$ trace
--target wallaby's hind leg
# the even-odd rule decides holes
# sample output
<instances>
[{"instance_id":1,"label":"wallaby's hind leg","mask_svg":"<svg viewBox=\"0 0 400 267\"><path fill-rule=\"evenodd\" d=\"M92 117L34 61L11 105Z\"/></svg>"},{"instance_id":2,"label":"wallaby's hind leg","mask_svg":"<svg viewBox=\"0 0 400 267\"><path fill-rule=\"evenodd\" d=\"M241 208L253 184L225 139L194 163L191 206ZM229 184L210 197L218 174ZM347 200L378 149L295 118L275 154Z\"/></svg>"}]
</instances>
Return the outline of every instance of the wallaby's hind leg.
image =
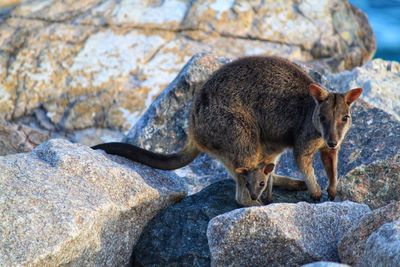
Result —
<instances>
[{"instance_id":1,"label":"wallaby's hind leg","mask_svg":"<svg viewBox=\"0 0 400 267\"><path fill-rule=\"evenodd\" d=\"M316 201L320 200L322 195L320 186L316 180L316 177L314 173L314 169L312 165L314 155L319 146L311 143L306 145L300 143L294 147L294 151L296 162L299 168L304 176L307 187L311 198Z\"/></svg>"},{"instance_id":2,"label":"wallaby's hind leg","mask_svg":"<svg viewBox=\"0 0 400 267\"><path fill-rule=\"evenodd\" d=\"M338 154L338 150L336 149L321 149L320 152L321 159L323 163L325 170L329 180L329 184L328 189L327 188L329 198L331 201L335 199L336 194L337 178L337 168Z\"/></svg>"},{"instance_id":3,"label":"wallaby's hind leg","mask_svg":"<svg viewBox=\"0 0 400 267\"><path fill-rule=\"evenodd\" d=\"M270 179L273 183L273 186L292 191L303 191L307 190L307 186L304 180L297 179L292 177L279 175L275 173L275 170L271 175ZM279 149L278 150L277 152L275 147L275 151L266 149L266 152L265 152L267 156L264 161L267 163L271 163L272 161L276 166L282 154L283 150Z\"/></svg>"},{"instance_id":4,"label":"wallaby's hind leg","mask_svg":"<svg viewBox=\"0 0 400 267\"><path fill-rule=\"evenodd\" d=\"M291 191L303 191L307 190L307 186L305 181L291 177L287 176L283 176L275 174L271 174L273 175L273 185L280 188Z\"/></svg>"},{"instance_id":5,"label":"wallaby's hind leg","mask_svg":"<svg viewBox=\"0 0 400 267\"><path fill-rule=\"evenodd\" d=\"M273 199L272 195L272 191L274 183L274 178L272 173L268 179L268 183L267 187L265 191L267 192L267 197L266 201L267 203L265 204L269 204L272 203Z\"/></svg>"}]
</instances>

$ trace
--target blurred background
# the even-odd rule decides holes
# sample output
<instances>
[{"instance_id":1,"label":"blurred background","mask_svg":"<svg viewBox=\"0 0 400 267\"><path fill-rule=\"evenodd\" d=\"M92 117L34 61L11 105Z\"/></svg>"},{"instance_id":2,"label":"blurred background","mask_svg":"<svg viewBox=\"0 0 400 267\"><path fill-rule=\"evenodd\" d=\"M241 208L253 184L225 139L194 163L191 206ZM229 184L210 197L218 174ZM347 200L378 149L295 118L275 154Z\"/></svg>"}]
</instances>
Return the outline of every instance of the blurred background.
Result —
<instances>
[{"instance_id":1,"label":"blurred background","mask_svg":"<svg viewBox=\"0 0 400 267\"><path fill-rule=\"evenodd\" d=\"M374 58L382 58L386 60L393 60L400 61L400 0L355 0L351 0L350 3L357 7L367 14L370 23L374 31L377 41L377 51Z\"/></svg>"}]
</instances>

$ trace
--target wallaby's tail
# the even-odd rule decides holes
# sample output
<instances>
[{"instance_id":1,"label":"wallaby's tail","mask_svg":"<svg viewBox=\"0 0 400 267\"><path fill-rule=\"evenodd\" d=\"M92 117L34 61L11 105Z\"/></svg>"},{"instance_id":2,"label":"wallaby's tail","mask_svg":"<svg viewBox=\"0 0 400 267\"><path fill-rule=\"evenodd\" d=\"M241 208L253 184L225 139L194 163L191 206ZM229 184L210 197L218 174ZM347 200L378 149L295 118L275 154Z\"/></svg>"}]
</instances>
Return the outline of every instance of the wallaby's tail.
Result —
<instances>
[{"instance_id":1,"label":"wallaby's tail","mask_svg":"<svg viewBox=\"0 0 400 267\"><path fill-rule=\"evenodd\" d=\"M187 143L183 150L177 153L166 155L161 154L149 151L133 145L125 143L115 142L105 143L97 145L92 147L92 149L99 149L103 150L107 153L124 157L133 161L141 163L154 168L166 170L172 170L180 168L187 165L191 162L196 158L200 151L190 142Z\"/></svg>"}]
</instances>

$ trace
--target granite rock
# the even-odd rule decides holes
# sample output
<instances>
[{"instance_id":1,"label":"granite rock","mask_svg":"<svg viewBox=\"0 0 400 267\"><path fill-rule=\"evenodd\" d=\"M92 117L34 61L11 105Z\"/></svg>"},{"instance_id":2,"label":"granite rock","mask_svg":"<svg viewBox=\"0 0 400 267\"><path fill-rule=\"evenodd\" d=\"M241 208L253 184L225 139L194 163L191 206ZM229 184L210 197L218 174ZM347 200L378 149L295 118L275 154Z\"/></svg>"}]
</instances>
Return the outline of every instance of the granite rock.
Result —
<instances>
[{"instance_id":1,"label":"granite rock","mask_svg":"<svg viewBox=\"0 0 400 267\"><path fill-rule=\"evenodd\" d=\"M394 200L400 201L400 155L398 155L391 159L379 160L367 165L362 165L354 169L342 177L337 189L337 197L340 199L345 199L367 204L372 208L376 208L384 206Z\"/></svg>"},{"instance_id":2,"label":"granite rock","mask_svg":"<svg viewBox=\"0 0 400 267\"><path fill-rule=\"evenodd\" d=\"M217 55L235 57L254 54L278 55L305 62L319 62L323 67L334 71L353 68L369 60L375 51L375 40L369 24L364 14L343 0L326 0L310 3L306 1L277 1L265 3L261 1L186 1L174 0L158 1L148 0L144 1L83 0L79 1L23 1L0 21L0 109L1 118L15 119L32 113L39 108L44 110L49 121L58 128L72 130L96 126L129 129L149 106L152 101L171 80L193 54L200 52L211 52Z\"/></svg>"},{"instance_id":3,"label":"granite rock","mask_svg":"<svg viewBox=\"0 0 400 267\"><path fill-rule=\"evenodd\" d=\"M131 261L132 266L208 266L211 264L210 259L210 251L207 240L206 231L210 220L216 216L241 207L234 201L235 189L235 185L233 180L223 180L212 184L201 191L185 198L179 203L170 206L153 218L144 230L137 243L134 249ZM274 190L274 198L275 202L298 202L304 200L304 195L297 192L291 192Z\"/></svg>"},{"instance_id":4,"label":"granite rock","mask_svg":"<svg viewBox=\"0 0 400 267\"><path fill-rule=\"evenodd\" d=\"M400 220L394 222L385 224L376 231L368 238L362 260L357 266L368 267L400 266Z\"/></svg>"},{"instance_id":5,"label":"granite rock","mask_svg":"<svg viewBox=\"0 0 400 267\"><path fill-rule=\"evenodd\" d=\"M211 255L211 266L296 266L317 261L339 261L337 245L339 240L348 229L359 221L361 217L370 211L369 206L346 201L340 203L328 202L320 204L311 204L303 202L295 204L272 204L267 206L238 209L213 218L208 225L207 234Z\"/></svg>"},{"instance_id":6,"label":"granite rock","mask_svg":"<svg viewBox=\"0 0 400 267\"><path fill-rule=\"evenodd\" d=\"M185 194L183 185L179 180L138 164L126 162L122 165L110 160L104 155L87 147L59 139L54 139L40 145L30 153L10 155L0 158L0 244L0 266L57 266L61 265L84 266L121 266L127 264L133 247L146 223L163 208L183 198Z\"/></svg>"},{"instance_id":7,"label":"granite rock","mask_svg":"<svg viewBox=\"0 0 400 267\"><path fill-rule=\"evenodd\" d=\"M348 264L352 266L357 265L362 261L366 246L367 241L371 234L383 225L383 224L392 222L400 219L400 201L396 201L389 204L384 207L374 210L370 213L366 215L354 226L348 230L348 231L339 242L339 254L341 262Z\"/></svg>"}]
</instances>

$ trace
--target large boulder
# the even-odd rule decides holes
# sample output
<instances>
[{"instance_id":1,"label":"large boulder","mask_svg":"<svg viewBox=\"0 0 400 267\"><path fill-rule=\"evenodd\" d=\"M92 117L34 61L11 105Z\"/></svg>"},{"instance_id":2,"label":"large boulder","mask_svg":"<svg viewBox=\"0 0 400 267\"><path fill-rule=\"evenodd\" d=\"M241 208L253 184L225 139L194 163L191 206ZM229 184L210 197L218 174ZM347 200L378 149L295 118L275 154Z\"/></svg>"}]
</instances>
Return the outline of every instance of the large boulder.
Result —
<instances>
[{"instance_id":1,"label":"large boulder","mask_svg":"<svg viewBox=\"0 0 400 267\"><path fill-rule=\"evenodd\" d=\"M367 241L370 235L384 224L392 222L400 219L400 201L397 201L379 209L374 210L373 212L366 215L353 227L348 230L348 231L339 242L339 254L341 261L350 265L357 265L363 261Z\"/></svg>"},{"instance_id":2,"label":"large boulder","mask_svg":"<svg viewBox=\"0 0 400 267\"><path fill-rule=\"evenodd\" d=\"M211 264L211 257L206 232L210 220L217 216L241 207L234 201L235 189L235 184L233 180L223 180L212 184L201 191L185 198L179 203L170 206L156 216L148 223L134 248L131 262L133 266L207 266ZM304 200L294 192L284 192L274 191L274 200L277 202L298 202ZM354 205L354 207L365 207L361 205ZM288 205L288 210L293 206ZM363 208L366 212L370 209ZM307 209L314 209L307 206ZM308 221L304 221L305 226Z\"/></svg>"},{"instance_id":3,"label":"large boulder","mask_svg":"<svg viewBox=\"0 0 400 267\"><path fill-rule=\"evenodd\" d=\"M228 59L215 57L207 54L198 54L192 58L175 79L152 104L148 110L128 133L124 141L144 148L162 153L170 153L181 149L186 140L188 123L188 115L194 93L205 81L214 70L228 61ZM339 159L339 176L342 177L355 168L378 161L391 162L395 161L400 155L400 122L386 112L359 99L352 107L353 125L341 148ZM198 191L212 182L229 177L221 164L204 155L199 157L191 164L177 171L176 174L186 179L191 193ZM277 172L286 175L301 178L302 176L294 161L292 153L289 151L283 155L278 165ZM326 186L327 181L324 169L317 154L314 162L315 172L322 187ZM324 76L318 72L309 69L310 74L315 78L317 82L322 82ZM369 173L371 177L381 177L385 174L376 169ZM397 180L392 180L394 191L398 188ZM394 177L396 173L389 174L385 177ZM376 198L383 197L383 202L387 197L381 195ZM340 90L347 90L347 87Z\"/></svg>"},{"instance_id":4,"label":"large boulder","mask_svg":"<svg viewBox=\"0 0 400 267\"><path fill-rule=\"evenodd\" d=\"M255 54L279 55L306 62L317 61L325 68L332 70L350 69L363 63L372 57L375 50L375 39L365 15L344 0L325 0L313 3L283 0L274 2L218 1L213 0L185 1L172 0L162 1L142 1L83 0L79 1L24 1L0 20L0 45L2 49L0 55L0 113L2 117L15 119L31 113L38 108L44 108L49 121L60 129L74 130L93 126L130 128L152 101L171 80L193 53L208 52L231 57Z\"/></svg>"},{"instance_id":5,"label":"large boulder","mask_svg":"<svg viewBox=\"0 0 400 267\"><path fill-rule=\"evenodd\" d=\"M102 154L82 145L76 145L64 140L55 139L42 144L30 153L11 155L0 157L0 234L0 266L57 266L62 265L85 266L121 266L127 264L133 247L146 223L163 208L183 198L185 194L183 186L176 177L115 157L114 158L124 164L117 164Z\"/></svg>"},{"instance_id":6,"label":"large boulder","mask_svg":"<svg viewBox=\"0 0 400 267\"><path fill-rule=\"evenodd\" d=\"M396 266L400 266L400 220L394 222L385 224L382 226L369 237L367 241L364 254L361 261L357 266L364 267L377 267Z\"/></svg>"},{"instance_id":7,"label":"large boulder","mask_svg":"<svg viewBox=\"0 0 400 267\"><path fill-rule=\"evenodd\" d=\"M340 203L328 202L320 204L310 204L303 202L295 204L272 204L267 206L238 209L213 218L210 222L207 231L207 235L211 253L211 266L296 266L317 261L339 261L337 245L340 239L347 230L358 222L362 216L370 211L369 206L346 201Z\"/></svg>"}]
</instances>

